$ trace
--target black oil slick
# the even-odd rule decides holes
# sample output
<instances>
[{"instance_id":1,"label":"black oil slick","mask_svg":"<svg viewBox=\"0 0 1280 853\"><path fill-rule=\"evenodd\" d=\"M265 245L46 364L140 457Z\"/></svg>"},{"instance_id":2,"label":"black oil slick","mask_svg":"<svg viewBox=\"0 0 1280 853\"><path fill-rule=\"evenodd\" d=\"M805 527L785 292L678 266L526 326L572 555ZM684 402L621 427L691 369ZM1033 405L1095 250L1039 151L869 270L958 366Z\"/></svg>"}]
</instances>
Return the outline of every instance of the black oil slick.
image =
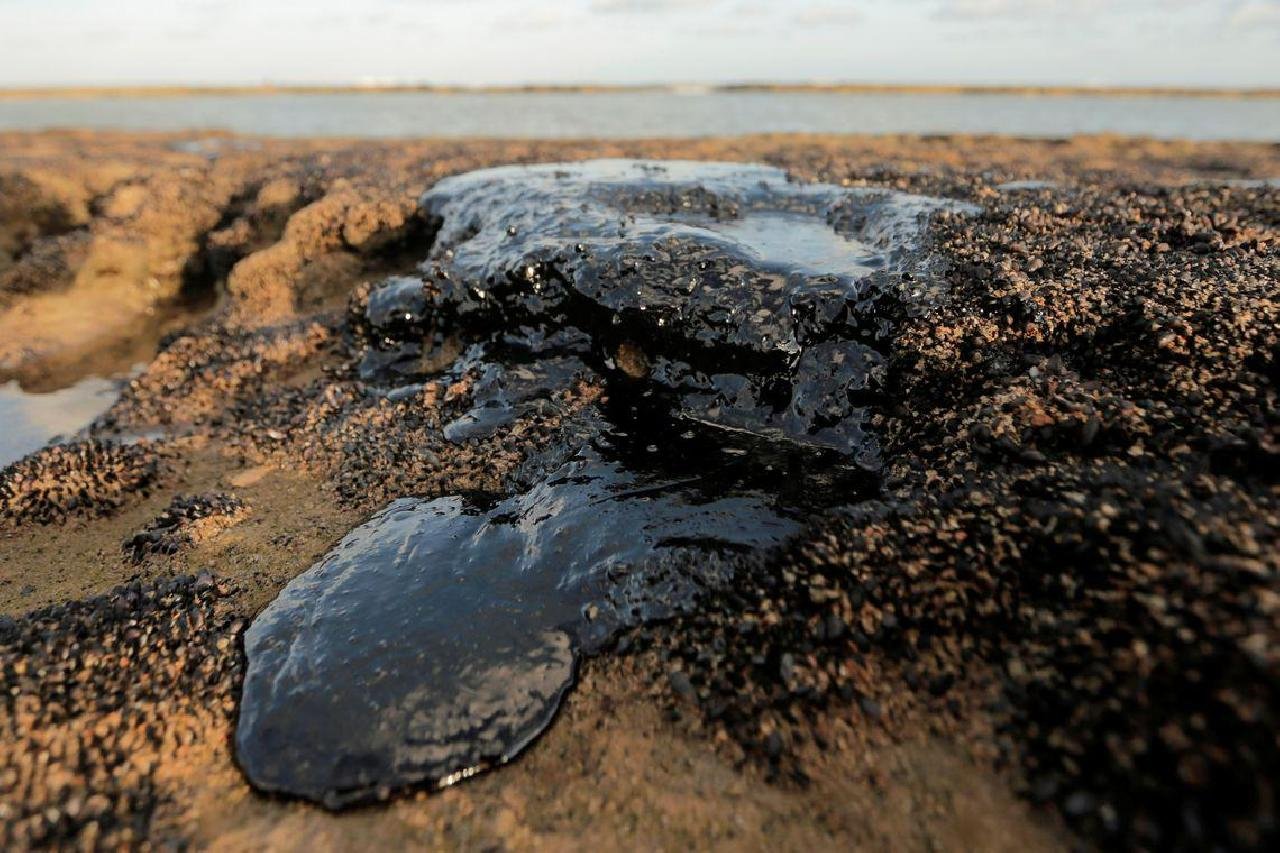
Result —
<instances>
[{"instance_id":1,"label":"black oil slick","mask_svg":"<svg viewBox=\"0 0 1280 853\"><path fill-rule=\"evenodd\" d=\"M886 395L886 353L897 323L930 301L936 282L923 239L928 217L950 203L885 191L790 182L778 169L738 164L601 161L486 170L441 181L421 202L437 233L420 277L393 278L374 290L358 323L367 342L358 376L381 393L405 395L433 375L474 375L471 411L443 427L450 442L492 434L553 399L571 380L601 384L607 399L563 425L560 441L530 459L508 496L488 502L465 496L398 499L343 539L331 553L288 585L245 634L248 667L236 739L238 759L253 785L339 807L383 798L406 785L447 785L517 756L549 723L570 686L579 657L604 649L623 629L693 609L706 591L731 583L735 572L786 543L813 509L857 502L873 494L882 451L873 421Z\"/></svg>"}]
</instances>

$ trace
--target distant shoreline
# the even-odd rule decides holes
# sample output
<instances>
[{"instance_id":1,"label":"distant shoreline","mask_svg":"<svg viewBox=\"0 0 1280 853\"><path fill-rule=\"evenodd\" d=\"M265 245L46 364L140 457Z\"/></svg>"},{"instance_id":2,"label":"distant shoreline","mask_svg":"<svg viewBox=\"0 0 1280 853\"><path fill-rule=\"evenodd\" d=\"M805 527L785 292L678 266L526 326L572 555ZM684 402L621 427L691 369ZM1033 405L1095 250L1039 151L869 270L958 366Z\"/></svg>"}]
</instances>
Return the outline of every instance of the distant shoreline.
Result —
<instances>
[{"instance_id":1,"label":"distant shoreline","mask_svg":"<svg viewBox=\"0 0 1280 853\"><path fill-rule=\"evenodd\" d=\"M424 85L266 85L196 86L29 87L0 88L0 101L63 99L168 98L213 96L256 96L366 94L506 95L511 94L619 94L646 93L703 94L784 93L898 95L984 95L1038 97L1180 97L1250 99L1280 99L1280 88L1113 87L992 85L795 84L739 83L735 84L674 84L623 86L595 85L457 86Z\"/></svg>"}]
</instances>

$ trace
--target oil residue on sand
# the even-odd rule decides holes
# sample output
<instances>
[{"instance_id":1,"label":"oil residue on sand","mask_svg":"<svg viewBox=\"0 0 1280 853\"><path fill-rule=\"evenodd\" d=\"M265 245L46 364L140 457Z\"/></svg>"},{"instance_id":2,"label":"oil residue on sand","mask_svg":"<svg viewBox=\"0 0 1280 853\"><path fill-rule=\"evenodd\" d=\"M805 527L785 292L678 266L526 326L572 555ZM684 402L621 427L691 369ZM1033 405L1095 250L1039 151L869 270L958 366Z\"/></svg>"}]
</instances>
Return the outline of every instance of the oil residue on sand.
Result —
<instances>
[{"instance_id":1,"label":"oil residue on sand","mask_svg":"<svg viewBox=\"0 0 1280 853\"><path fill-rule=\"evenodd\" d=\"M239 762L254 785L339 807L376 799L413 784L448 784L511 759L547 726L572 681L578 657L605 648L621 629L695 608L704 592L731 583L736 572L786 542L815 508L858 502L874 494L881 449L874 422L886 399L886 348L900 319L933 303L935 282L922 236L929 216L954 204L892 192L795 183L775 168L729 164L599 161L481 171L442 181L421 202L438 233L420 276L392 278L373 291L350 331L363 344L357 374L374 393L411 394L430 376L472 376L472 410L443 428L457 442L498 431L533 409L556 406L556 391L576 381L605 387L604 402L566 418L558 440L529 459L505 495L398 499L352 533L265 609L245 637L248 665L236 741ZM460 355L441 366L435 357L461 339Z\"/></svg>"}]
</instances>

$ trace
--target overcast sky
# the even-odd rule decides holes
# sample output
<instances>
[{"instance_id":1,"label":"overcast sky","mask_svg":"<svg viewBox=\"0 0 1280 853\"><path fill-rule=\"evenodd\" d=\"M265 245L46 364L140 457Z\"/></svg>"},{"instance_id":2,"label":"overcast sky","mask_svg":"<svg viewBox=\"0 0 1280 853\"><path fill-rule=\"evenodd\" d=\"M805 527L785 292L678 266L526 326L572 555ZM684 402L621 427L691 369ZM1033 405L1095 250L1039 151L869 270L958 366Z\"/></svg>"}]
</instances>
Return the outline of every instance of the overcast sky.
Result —
<instances>
[{"instance_id":1,"label":"overcast sky","mask_svg":"<svg viewBox=\"0 0 1280 853\"><path fill-rule=\"evenodd\" d=\"M112 0L0 0L0 85L163 83L353 82L368 81L494 84L537 82L598 82L603 83L840 80L872 82L943 82L1280 86L1280 0Z\"/></svg>"}]
</instances>

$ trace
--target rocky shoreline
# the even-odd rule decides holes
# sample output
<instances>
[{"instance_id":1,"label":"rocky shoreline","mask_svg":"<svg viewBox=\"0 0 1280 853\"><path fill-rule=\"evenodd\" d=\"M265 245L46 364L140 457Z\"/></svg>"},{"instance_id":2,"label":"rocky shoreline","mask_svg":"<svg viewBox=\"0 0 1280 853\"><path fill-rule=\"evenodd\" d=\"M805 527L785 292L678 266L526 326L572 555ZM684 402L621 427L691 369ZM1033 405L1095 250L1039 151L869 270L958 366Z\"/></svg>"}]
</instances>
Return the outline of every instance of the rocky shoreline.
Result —
<instances>
[{"instance_id":1,"label":"rocky shoreline","mask_svg":"<svg viewBox=\"0 0 1280 853\"><path fill-rule=\"evenodd\" d=\"M1280 349L1280 190L1261 181L1280 174L1277 146L1078 139L768 137L675 143L320 142L65 133L0 137L0 372L34 381L69 372L180 299L220 294L216 308L173 334L86 438L29 456L0 475L0 671L0 836L9 844L294 846L300 837L445 845L561 846L576 839L699 845L1050 848L1078 845L1263 849L1274 844L1280 620L1277 365ZM501 163L577 160L605 156L734 160L775 164L802 180L896 189L974 204L974 215L937 218L927 240L944 263L938 304L903 320L887 350L888 404L875 415L883 468L874 500L811 515L798 538L692 613L625 633L608 654L587 662L557 724L515 765L463 786L341 816L251 793L228 748L245 668L239 641L247 622L345 533L395 498L500 493L563 427L603 404L599 383L568 384L497 431L455 443L443 432L474 406L478 376L428 382L400 399L368 393L358 317L374 281L414 269L428 235L417 197L443 176ZM443 340L433 352L443 366L458 356ZM102 324L66 321L89 306Z\"/></svg>"}]
</instances>

